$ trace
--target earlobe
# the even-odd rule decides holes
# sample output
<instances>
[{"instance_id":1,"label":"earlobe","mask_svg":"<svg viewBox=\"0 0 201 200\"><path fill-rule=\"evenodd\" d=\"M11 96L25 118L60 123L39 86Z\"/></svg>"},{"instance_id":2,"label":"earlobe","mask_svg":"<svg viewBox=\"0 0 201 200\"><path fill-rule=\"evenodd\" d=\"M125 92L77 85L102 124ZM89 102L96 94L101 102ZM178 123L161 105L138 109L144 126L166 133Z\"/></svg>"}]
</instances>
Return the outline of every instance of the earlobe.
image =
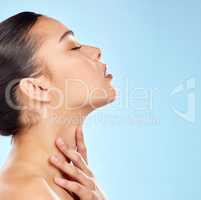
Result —
<instances>
[{"instance_id":1,"label":"earlobe","mask_svg":"<svg viewBox=\"0 0 201 200\"><path fill-rule=\"evenodd\" d=\"M49 94L48 89L42 82L34 78L24 78L20 81L19 85L20 89L25 95L34 100L35 100L46 103L50 102Z\"/></svg>"}]
</instances>

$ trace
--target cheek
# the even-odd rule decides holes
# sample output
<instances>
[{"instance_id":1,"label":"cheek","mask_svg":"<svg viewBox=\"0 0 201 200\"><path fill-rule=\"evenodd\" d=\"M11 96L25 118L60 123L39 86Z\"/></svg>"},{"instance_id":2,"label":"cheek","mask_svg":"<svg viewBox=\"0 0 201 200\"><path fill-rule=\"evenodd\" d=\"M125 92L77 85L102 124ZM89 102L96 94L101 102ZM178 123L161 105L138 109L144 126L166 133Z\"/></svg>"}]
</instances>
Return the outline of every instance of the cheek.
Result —
<instances>
[{"instance_id":1,"label":"cheek","mask_svg":"<svg viewBox=\"0 0 201 200\"><path fill-rule=\"evenodd\" d=\"M79 80L85 84L89 88L97 87L101 87L102 81L103 81L103 77L101 72L97 65L94 61L92 61L86 57L82 56L69 56L68 58L64 59L60 66L63 78L68 79L74 79Z\"/></svg>"},{"instance_id":2,"label":"cheek","mask_svg":"<svg viewBox=\"0 0 201 200\"><path fill-rule=\"evenodd\" d=\"M104 82L103 73L94 62L86 58L74 57L68 56L58 56L54 59L49 59L48 64L51 69L53 76L55 86L60 89L64 95L64 99L65 107L73 107L73 108L77 107L84 106L89 103L91 96L97 95L97 88L104 88Z\"/></svg>"}]
</instances>

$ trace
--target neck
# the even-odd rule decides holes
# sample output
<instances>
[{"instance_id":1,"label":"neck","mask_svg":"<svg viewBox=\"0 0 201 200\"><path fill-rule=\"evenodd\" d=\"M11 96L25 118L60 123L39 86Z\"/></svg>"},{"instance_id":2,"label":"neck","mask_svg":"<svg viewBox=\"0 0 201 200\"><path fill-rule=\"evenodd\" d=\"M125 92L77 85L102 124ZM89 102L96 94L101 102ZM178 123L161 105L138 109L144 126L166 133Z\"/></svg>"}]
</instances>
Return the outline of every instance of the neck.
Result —
<instances>
[{"instance_id":1,"label":"neck","mask_svg":"<svg viewBox=\"0 0 201 200\"><path fill-rule=\"evenodd\" d=\"M66 144L68 148L76 149L76 145L75 136L77 127L83 127L83 123L86 116L86 112L78 112L74 113L71 113L67 116L65 116L65 124L64 121L59 121L53 116L42 120L36 125L28 129L21 131L18 135L14 137L13 142L13 148L10 154L11 160L13 160L26 168L26 169L31 170L31 173L41 176L49 180L56 176L59 177L63 177L62 173L49 162L49 157L56 154L64 159L63 155L58 149L55 145L56 138L61 137Z\"/></svg>"}]
</instances>

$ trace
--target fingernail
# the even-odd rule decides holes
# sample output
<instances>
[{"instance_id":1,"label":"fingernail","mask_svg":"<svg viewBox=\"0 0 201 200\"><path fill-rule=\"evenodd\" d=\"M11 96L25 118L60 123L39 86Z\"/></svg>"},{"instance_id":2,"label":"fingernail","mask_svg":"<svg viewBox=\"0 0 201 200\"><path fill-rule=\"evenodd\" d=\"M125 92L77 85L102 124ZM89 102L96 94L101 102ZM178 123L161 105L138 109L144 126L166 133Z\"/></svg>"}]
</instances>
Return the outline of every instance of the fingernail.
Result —
<instances>
[{"instance_id":1,"label":"fingernail","mask_svg":"<svg viewBox=\"0 0 201 200\"><path fill-rule=\"evenodd\" d=\"M64 142L62 138L60 136L57 140L57 141L59 144L64 145Z\"/></svg>"},{"instance_id":2,"label":"fingernail","mask_svg":"<svg viewBox=\"0 0 201 200\"><path fill-rule=\"evenodd\" d=\"M59 178L55 177L54 179L56 183L62 185L67 184L67 181L61 178Z\"/></svg>"},{"instance_id":3,"label":"fingernail","mask_svg":"<svg viewBox=\"0 0 201 200\"><path fill-rule=\"evenodd\" d=\"M57 156L56 155L52 155L54 156L51 156L51 160L54 162L58 162L59 160Z\"/></svg>"}]
</instances>

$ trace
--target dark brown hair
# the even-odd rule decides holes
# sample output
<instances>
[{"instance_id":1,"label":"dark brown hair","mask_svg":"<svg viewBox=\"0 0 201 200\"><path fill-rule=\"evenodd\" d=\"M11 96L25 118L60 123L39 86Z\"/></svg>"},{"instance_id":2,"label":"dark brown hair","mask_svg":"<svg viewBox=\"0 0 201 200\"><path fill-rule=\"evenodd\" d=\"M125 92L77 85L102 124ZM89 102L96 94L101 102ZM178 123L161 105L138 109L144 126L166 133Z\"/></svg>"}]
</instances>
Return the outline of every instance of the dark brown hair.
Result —
<instances>
[{"instance_id":1,"label":"dark brown hair","mask_svg":"<svg viewBox=\"0 0 201 200\"><path fill-rule=\"evenodd\" d=\"M17 132L20 127L19 116L20 118L20 110L14 109L8 104L5 97L6 93L6 89L9 83L14 80L19 80L25 77L29 77L35 70L33 56L37 46L33 39L29 33L31 29L41 15L36 13L30 12L21 12L11 17L0 23L0 135L8 136L10 135L14 136ZM9 91L10 97L13 103L17 105L16 90L17 82Z\"/></svg>"}]
</instances>

